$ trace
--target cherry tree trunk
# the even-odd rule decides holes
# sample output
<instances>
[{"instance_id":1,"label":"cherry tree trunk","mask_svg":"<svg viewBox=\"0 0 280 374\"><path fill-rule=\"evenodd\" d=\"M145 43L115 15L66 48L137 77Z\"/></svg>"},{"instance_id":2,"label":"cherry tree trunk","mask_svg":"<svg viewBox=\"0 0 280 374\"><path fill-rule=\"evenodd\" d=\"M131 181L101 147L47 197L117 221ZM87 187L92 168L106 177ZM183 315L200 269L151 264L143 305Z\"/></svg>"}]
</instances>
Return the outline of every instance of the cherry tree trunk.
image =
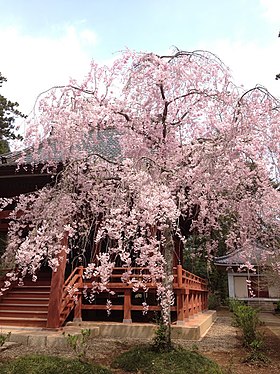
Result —
<instances>
[{"instance_id":1,"label":"cherry tree trunk","mask_svg":"<svg viewBox=\"0 0 280 374\"><path fill-rule=\"evenodd\" d=\"M173 256L174 244L172 234L172 230L170 226L165 229L164 234L166 241L163 249L163 253L165 261L165 272L166 276L163 282L163 286L165 287L166 292L166 296L173 291ZM165 341L164 343L166 351L171 349L171 307L169 298L167 296L168 309L162 313L165 313L164 319L166 323L165 336Z\"/></svg>"}]
</instances>

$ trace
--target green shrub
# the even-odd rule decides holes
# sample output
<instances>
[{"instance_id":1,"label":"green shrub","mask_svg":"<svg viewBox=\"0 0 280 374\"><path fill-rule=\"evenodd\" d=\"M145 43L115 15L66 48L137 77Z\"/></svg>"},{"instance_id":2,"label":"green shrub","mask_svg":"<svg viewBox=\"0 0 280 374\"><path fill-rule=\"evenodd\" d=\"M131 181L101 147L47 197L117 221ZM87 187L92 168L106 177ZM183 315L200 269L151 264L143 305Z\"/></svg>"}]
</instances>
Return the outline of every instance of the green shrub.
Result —
<instances>
[{"instance_id":1,"label":"green shrub","mask_svg":"<svg viewBox=\"0 0 280 374\"><path fill-rule=\"evenodd\" d=\"M278 300L276 304L276 309L274 310L278 313L280 313L280 300Z\"/></svg>"},{"instance_id":2,"label":"green shrub","mask_svg":"<svg viewBox=\"0 0 280 374\"><path fill-rule=\"evenodd\" d=\"M242 337L244 346L248 347L254 342L260 340L260 335L257 330L261 323L258 317L258 311L250 306L240 305L234 308L234 321L235 325L241 329L242 333Z\"/></svg>"},{"instance_id":3,"label":"green shrub","mask_svg":"<svg viewBox=\"0 0 280 374\"><path fill-rule=\"evenodd\" d=\"M245 305L245 303L244 302L233 298L229 298L227 302L228 303L229 311L234 312L237 307L241 305Z\"/></svg>"},{"instance_id":4,"label":"green shrub","mask_svg":"<svg viewBox=\"0 0 280 374\"><path fill-rule=\"evenodd\" d=\"M250 350L249 355L245 358L244 362L247 363L254 364L256 363L257 365L262 364L268 364L270 361L270 359L265 355L263 351L264 342L262 339L259 339L252 341L249 348L250 348Z\"/></svg>"},{"instance_id":5,"label":"green shrub","mask_svg":"<svg viewBox=\"0 0 280 374\"><path fill-rule=\"evenodd\" d=\"M158 352L163 352L172 349L172 347L167 340L166 337L168 333L168 325L164 324L162 319L161 316L157 322L158 325L156 330L155 331L155 336L154 336L151 348L155 351Z\"/></svg>"},{"instance_id":6,"label":"green shrub","mask_svg":"<svg viewBox=\"0 0 280 374\"><path fill-rule=\"evenodd\" d=\"M243 302L235 299L229 299L229 307L233 314L233 324L241 330L242 334L242 341L244 346L249 350L249 354L244 361L248 363L266 364L269 360L263 352L264 348L264 344L263 335L257 330L261 324L261 322L258 316L259 310L247 305Z\"/></svg>"},{"instance_id":7,"label":"green shrub","mask_svg":"<svg viewBox=\"0 0 280 374\"><path fill-rule=\"evenodd\" d=\"M197 352L183 349L174 349L168 352L154 352L149 345L144 345L142 346L134 347L129 351L122 354L114 360L113 366L131 372L136 372L139 374L195 374L222 374L222 369L215 363Z\"/></svg>"},{"instance_id":8,"label":"green shrub","mask_svg":"<svg viewBox=\"0 0 280 374\"><path fill-rule=\"evenodd\" d=\"M220 296L216 294L210 294L208 298L208 309L213 310L214 310L218 309L221 305Z\"/></svg>"},{"instance_id":9,"label":"green shrub","mask_svg":"<svg viewBox=\"0 0 280 374\"><path fill-rule=\"evenodd\" d=\"M261 351L254 349L252 349L249 354L244 360L243 362L246 363L252 364L256 364L259 366L260 364L264 364L265 365L269 363L270 363L270 359Z\"/></svg>"},{"instance_id":10,"label":"green shrub","mask_svg":"<svg viewBox=\"0 0 280 374\"><path fill-rule=\"evenodd\" d=\"M0 363L0 373L3 374L71 374L111 374L111 371L98 365L82 362L76 359L68 359L54 356L36 355L29 355L27 356L18 358L5 363Z\"/></svg>"},{"instance_id":11,"label":"green shrub","mask_svg":"<svg viewBox=\"0 0 280 374\"><path fill-rule=\"evenodd\" d=\"M87 351L89 347L89 344L91 336L91 330L89 329L81 329L81 334L77 334L73 335L69 334L67 336L67 343L70 348L72 348L77 357L83 360L85 360Z\"/></svg>"}]
</instances>

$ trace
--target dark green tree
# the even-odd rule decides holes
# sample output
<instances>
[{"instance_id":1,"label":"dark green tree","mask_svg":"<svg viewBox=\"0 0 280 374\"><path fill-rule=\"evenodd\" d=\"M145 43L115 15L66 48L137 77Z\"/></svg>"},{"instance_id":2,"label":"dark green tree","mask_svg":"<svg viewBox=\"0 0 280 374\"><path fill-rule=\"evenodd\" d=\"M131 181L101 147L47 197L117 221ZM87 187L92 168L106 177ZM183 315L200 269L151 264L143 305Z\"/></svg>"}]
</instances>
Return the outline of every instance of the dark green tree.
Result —
<instances>
[{"instance_id":1,"label":"dark green tree","mask_svg":"<svg viewBox=\"0 0 280 374\"><path fill-rule=\"evenodd\" d=\"M15 133L15 118L20 117L24 118L27 117L16 108L20 105L16 102L12 102L0 94L0 154L4 153L9 151L9 140L22 139L22 136ZM8 80L0 73L0 89L4 83Z\"/></svg>"}]
</instances>

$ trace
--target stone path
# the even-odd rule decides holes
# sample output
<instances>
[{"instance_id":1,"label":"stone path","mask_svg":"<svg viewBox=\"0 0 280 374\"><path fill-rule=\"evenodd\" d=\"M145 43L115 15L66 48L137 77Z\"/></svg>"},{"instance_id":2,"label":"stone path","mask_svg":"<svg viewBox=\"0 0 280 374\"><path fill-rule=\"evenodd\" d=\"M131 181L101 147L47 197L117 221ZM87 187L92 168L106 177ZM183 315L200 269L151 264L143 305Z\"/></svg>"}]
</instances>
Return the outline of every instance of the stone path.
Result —
<instances>
[{"instance_id":1,"label":"stone path","mask_svg":"<svg viewBox=\"0 0 280 374\"><path fill-rule=\"evenodd\" d=\"M262 322L264 322L265 326L270 330L280 339L280 315L276 315L271 313L261 313L260 312L259 317Z\"/></svg>"}]
</instances>

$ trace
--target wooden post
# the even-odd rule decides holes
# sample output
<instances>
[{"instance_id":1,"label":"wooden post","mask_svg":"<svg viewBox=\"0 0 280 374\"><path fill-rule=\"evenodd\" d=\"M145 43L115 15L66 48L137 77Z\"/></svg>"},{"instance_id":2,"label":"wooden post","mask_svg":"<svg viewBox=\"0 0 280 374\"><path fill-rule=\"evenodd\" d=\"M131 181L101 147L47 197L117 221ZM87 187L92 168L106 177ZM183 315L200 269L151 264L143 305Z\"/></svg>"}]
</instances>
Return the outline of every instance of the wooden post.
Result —
<instances>
[{"instance_id":1,"label":"wooden post","mask_svg":"<svg viewBox=\"0 0 280 374\"><path fill-rule=\"evenodd\" d=\"M52 274L50 294L48 309L47 328L60 328L60 310L62 299L64 281L66 261L66 253L63 248L59 256L60 258L60 262L55 272L53 270ZM69 237L65 236L62 241L62 245L66 248L68 244L68 238Z\"/></svg>"},{"instance_id":2,"label":"wooden post","mask_svg":"<svg viewBox=\"0 0 280 374\"><path fill-rule=\"evenodd\" d=\"M126 288L124 291L124 314L123 323L132 323L131 314L131 290L130 288Z\"/></svg>"},{"instance_id":3,"label":"wooden post","mask_svg":"<svg viewBox=\"0 0 280 374\"><path fill-rule=\"evenodd\" d=\"M188 320L189 316L189 293L188 293L184 295L184 319L187 320Z\"/></svg>"},{"instance_id":4,"label":"wooden post","mask_svg":"<svg viewBox=\"0 0 280 374\"><path fill-rule=\"evenodd\" d=\"M79 292L77 296L77 300L74 309L74 322L81 322L82 320L82 294Z\"/></svg>"},{"instance_id":5,"label":"wooden post","mask_svg":"<svg viewBox=\"0 0 280 374\"><path fill-rule=\"evenodd\" d=\"M202 310L202 293L203 292L199 291L198 296L198 306L197 310L198 308L198 312L199 314Z\"/></svg>"},{"instance_id":6,"label":"wooden post","mask_svg":"<svg viewBox=\"0 0 280 374\"><path fill-rule=\"evenodd\" d=\"M181 290L178 290L177 293L177 319L176 324L179 325L184 324L184 295Z\"/></svg>"},{"instance_id":7,"label":"wooden post","mask_svg":"<svg viewBox=\"0 0 280 374\"><path fill-rule=\"evenodd\" d=\"M194 314L197 314L197 293L195 290L193 297L193 310Z\"/></svg>"},{"instance_id":8,"label":"wooden post","mask_svg":"<svg viewBox=\"0 0 280 374\"><path fill-rule=\"evenodd\" d=\"M182 288L183 284L182 268L182 265L177 265L177 277L178 287L181 288Z\"/></svg>"},{"instance_id":9,"label":"wooden post","mask_svg":"<svg viewBox=\"0 0 280 374\"><path fill-rule=\"evenodd\" d=\"M194 295L193 291L191 291L190 296L190 310L189 314L191 318L194 314Z\"/></svg>"},{"instance_id":10,"label":"wooden post","mask_svg":"<svg viewBox=\"0 0 280 374\"><path fill-rule=\"evenodd\" d=\"M78 295L77 296L77 300L74 309L74 321L77 322L81 322L82 320L82 294L80 290L83 286L83 281L81 280L77 286L79 289ZM81 265L78 269L78 273L82 280L83 272L83 268Z\"/></svg>"}]
</instances>

